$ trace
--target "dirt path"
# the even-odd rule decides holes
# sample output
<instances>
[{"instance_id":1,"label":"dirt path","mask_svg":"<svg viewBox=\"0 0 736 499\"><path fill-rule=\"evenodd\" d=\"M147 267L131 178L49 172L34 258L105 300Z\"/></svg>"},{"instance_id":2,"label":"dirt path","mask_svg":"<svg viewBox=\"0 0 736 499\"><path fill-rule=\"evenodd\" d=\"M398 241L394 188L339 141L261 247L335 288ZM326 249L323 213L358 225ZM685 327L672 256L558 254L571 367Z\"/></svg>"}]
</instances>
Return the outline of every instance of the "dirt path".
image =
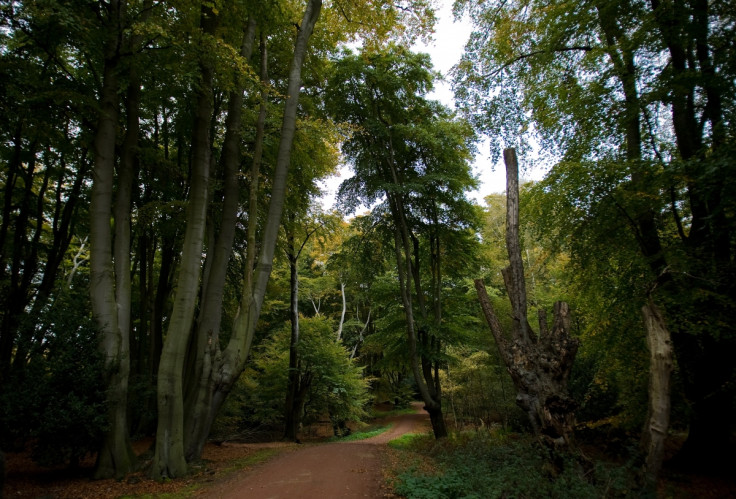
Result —
<instances>
[{"instance_id":1,"label":"dirt path","mask_svg":"<svg viewBox=\"0 0 736 499\"><path fill-rule=\"evenodd\" d=\"M228 499L245 498L251 499L282 498L318 499L335 498L372 498L383 497L382 457L387 442L406 433L425 431L429 428L429 415L416 404L417 413L398 416L388 419L394 425L387 432L369 439L353 442L321 444L302 448L282 455L247 472L240 474L206 490L201 490L198 496Z\"/></svg>"}]
</instances>

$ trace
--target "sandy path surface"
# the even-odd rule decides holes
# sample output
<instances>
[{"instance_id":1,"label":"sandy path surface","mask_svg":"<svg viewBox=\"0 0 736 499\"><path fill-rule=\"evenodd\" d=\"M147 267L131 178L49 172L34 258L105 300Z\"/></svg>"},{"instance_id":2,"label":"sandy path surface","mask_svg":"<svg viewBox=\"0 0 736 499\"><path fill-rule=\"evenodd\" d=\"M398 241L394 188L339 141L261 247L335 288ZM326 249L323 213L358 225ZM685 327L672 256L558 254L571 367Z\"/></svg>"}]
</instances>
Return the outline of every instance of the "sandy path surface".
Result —
<instances>
[{"instance_id":1,"label":"sandy path surface","mask_svg":"<svg viewBox=\"0 0 736 499\"><path fill-rule=\"evenodd\" d=\"M282 498L314 499L349 498L372 498L383 497L382 455L385 451L387 442L406 433L427 431L429 427L429 415L421 408L422 404L416 404L417 413L393 417L388 419L393 425L391 429L373 438L354 442L320 444L307 446L285 454L200 492L198 496L228 499L245 498L251 499Z\"/></svg>"}]
</instances>

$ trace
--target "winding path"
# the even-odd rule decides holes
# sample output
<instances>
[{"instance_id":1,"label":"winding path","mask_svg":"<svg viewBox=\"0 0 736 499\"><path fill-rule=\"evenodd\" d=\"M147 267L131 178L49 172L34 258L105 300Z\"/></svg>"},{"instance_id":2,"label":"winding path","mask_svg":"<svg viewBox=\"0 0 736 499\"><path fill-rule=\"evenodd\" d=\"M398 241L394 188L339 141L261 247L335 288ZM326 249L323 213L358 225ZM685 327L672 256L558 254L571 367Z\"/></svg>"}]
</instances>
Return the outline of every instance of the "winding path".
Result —
<instances>
[{"instance_id":1,"label":"winding path","mask_svg":"<svg viewBox=\"0 0 736 499\"><path fill-rule=\"evenodd\" d=\"M416 413L392 417L385 421L394 423L391 429L373 438L352 442L339 442L309 446L287 453L201 492L203 496L227 499L245 498L249 499L294 498L304 499L359 498L372 498L383 497L382 457L386 450L386 443L406 433L428 430L429 418L420 403L415 405Z\"/></svg>"}]
</instances>

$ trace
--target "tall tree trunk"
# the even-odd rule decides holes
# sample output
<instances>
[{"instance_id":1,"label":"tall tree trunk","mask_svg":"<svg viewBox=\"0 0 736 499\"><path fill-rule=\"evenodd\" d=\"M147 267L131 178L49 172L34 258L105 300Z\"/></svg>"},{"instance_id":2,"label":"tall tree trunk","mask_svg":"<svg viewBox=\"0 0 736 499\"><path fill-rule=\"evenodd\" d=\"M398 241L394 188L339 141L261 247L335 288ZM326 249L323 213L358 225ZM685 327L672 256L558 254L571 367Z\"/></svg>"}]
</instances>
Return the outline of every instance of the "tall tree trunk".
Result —
<instances>
[{"instance_id":1,"label":"tall tree trunk","mask_svg":"<svg viewBox=\"0 0 736 499\"><path fill-rule=\"evenodd\" d=\"M301 71L307 52L308 43L322 8L322 0L309 0L298 33L289 73L289 78L278 152L273 177L273 184L268 213L260 247L260 253L256 267L248 266L245 270L243 296L238 314L234 322L230 340L213 370L212 395L209 413L205 425L206 430L202 435L207 435L218 412L244 368L251 346L256 325L261 309L272 266L285 197L286 182L296 124L296 118L301 81ZM246 262L253 262L256 251L255 232L251 235L250 231L257 219L253 185L257 176L251 176L251 203L249 213L249 241L246 251Z\"/></svg>"},{"instance_id":2,"label":"tall tree trunk","mask_svg":"<svg viewBox=\"0 0 736 499\"><path fill-rule=\"evenodd\" d=\"M201 54L199 90L196 105L192 141L191 188L186 212L187 220L174 304L161 357L157 382L158 394L158 420L155 452L150 475L158 480L183 476L187 470L184 448L184 420L183 375L184 359L192 328L195 306L199 288L201 260L206 219L208 186L211 157L210 126L213 110L213 85L214 69L205 54ZM202 4L201 27L205 36L214 36L218 19L212 8Z\"/></svg>"},{"instance_id":3,"label":"tall tree trunk","mask_svg":"<svg viewBox=\"0 0 736 499\"><path fill-rule=\"evenodd\" d=\"M115 262L115 270L111 256L113 250L110 226L114 181L116 132L119 112L118 90L119 86L118 77L120 58L119 32L124 14L125 5L116 0L109 3L110 31L106 46L102 89L100 95L100 115L94 141L94 164L90 211L90 289L93 316L100 330L101 348L105 356L108 373L107 388L107 403L110 426L99 454L95 472L96 477L121 477L134 468L135 457L128 439L127 416L127 388L129 369L129 323L124 310L118 310L118 297L125 299L126 290L115 288L126 284L124 278L115 279L114 272L121 269L124 262ZM116 223L116 231L124 232L129 226L130 197L129 193L132 177L123 172L115 207ZM115 250L114 257L120 257L120 253ZM124 273L129 275L129 268L125 268ZM129 246L121 250L129 252Z\"/></svg>"},{"instance_id":4,"label":"tall tree trunk","mask_svg":"<svg viewBox=\"0 0 736 499\"><path fill-rule=\"evenodd\" d=\"M207 258L211 263L209 274L203 294L194 338L192 342L195 346L195 365L192 373L190 373L192 386L190 400L186 400L185 436L186 456L188 461L200 457L209 428L205 428L212 392L209 387L212 379L212 367L219 350L219 333L222 314L222 305L228 264L233 248L239 203L240 187L239 183L241 129L244 88L242 84L229 94L225 139L223 143L221 161L224 173L224 184L223 203L220 230L213 248ZM246 60L251 58L256 29L255 19L251 17L246 27L241 48L241 56Z\"/></svg>"},{"instance_id":5,"label":"tall tree trunk","mask_svg":"<svg viewBox=\"0 0 736 499\"><path fill-rule=\"evenodd\" d=\"M427 333L417 327L415 314L417 309L423 322L427 323L428 315L420 279L418 245L417 239L411 232L404 209L403 199L395 192L386 192L394 224L394 245L399 281L399 287L407 323L407 334L410 363L414 378L427 411L430 415L435 438L444 438L447 433L441 406L441 394L438 376L433 376L430 360L420 352L427 352L418 348L418 342L426 340ZM395 164L393 145L389 142L388 146L389 154L387 164L389 179L397 186L401 186L401 179ZM417 306L413 303L416 295Z\"/></svg>"},{"instance_id":6,"label":"tall tree trunk","mask_svg":"<svg viewBox=\"0 0 736 499\"><path fill-rule=\"evenodd\" d=\"M298 287L298 254L295 245L293 231L293 227L287 236L289 244L288 255L290 274L290 314L291 330L289 352L288 378L285 405L285 425L284 440L297 441L301 410L298 398L300 373L298 354L299 332Z\"/></svg>"},{"instance_id":7,"label":"tall tree trunk","mask_svg":"<svg viewBox=\"0 0 736 499\"><path fill-rule=\"evenodd\" d=\"M569 308L565 302L557 302L554 307L554 324L550 331L543 309L539 311L540 333L538 339L527 322L527 314L523 265L519 240L518 166L514 149L508 149L503 152L507 170L507 215L506 242L511 265L502 271L512 308L512 329L509 336L502 329L481 279L474 280L482 310L491 330L500 352L517 390L516 402L526 413L537 437L542 443L553 451L567 449L573 446L574 413L575 403L567 392L567 382L578 347L578 340L570 336Z\"/></svg>"},{"instance_id":8,"label":"tall tree trunk","mask_svg":"<svg viewBox=\"0 0 736 499\"><path fill-rule=\"evenodd\" d=\"M644 470L647 480L654 485L662 465L664 454L664 445L669 427L670 411L670 379L673 366L673 352L671 336L659 307L650 299L642 308L647 334L647 344L650 352L649 399L648 417L642 435L642 448L646 456Z\"/></svg>"}]
</instances>

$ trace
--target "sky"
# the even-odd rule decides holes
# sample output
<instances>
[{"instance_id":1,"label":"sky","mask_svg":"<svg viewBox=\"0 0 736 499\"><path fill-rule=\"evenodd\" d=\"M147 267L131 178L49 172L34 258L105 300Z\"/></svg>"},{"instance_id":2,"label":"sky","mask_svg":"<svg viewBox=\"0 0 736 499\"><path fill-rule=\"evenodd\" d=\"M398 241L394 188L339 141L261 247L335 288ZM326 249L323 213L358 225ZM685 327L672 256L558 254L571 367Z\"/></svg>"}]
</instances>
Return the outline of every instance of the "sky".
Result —
<instances>
[{"instance_id":1,"label":"sky","mask_svg":"<svg viewBox=\"0 0 736 499\"><path fill-rule=\"evenodd\" d=\"M429 53L435 69L444 76L448 75L453 66L459 62L472 29L471 21L466 18L455 22L452 13L452 0L438 0L437 21L433 41L428 44L417 43L413 48L415 51ZM478 144L478 153L472 165L474 173L480 181L478 189L470 192L468 196L482 205L484 196L494 193L503 193L505 189L505 169L502 163L495 164L491 162L488 141L484 141ZM328 209L334 206L336 191L343 180L352 176L349 167L343 167L339 175L328 179L321 184L324 192L322 200L323 206ZM449 107L454 108L454 96L449 80L436 82L435 89L428 97L439 101ZM524 171L524 179L540 180L545 172L537 170Z\"/></svg>"}]
</instances>

